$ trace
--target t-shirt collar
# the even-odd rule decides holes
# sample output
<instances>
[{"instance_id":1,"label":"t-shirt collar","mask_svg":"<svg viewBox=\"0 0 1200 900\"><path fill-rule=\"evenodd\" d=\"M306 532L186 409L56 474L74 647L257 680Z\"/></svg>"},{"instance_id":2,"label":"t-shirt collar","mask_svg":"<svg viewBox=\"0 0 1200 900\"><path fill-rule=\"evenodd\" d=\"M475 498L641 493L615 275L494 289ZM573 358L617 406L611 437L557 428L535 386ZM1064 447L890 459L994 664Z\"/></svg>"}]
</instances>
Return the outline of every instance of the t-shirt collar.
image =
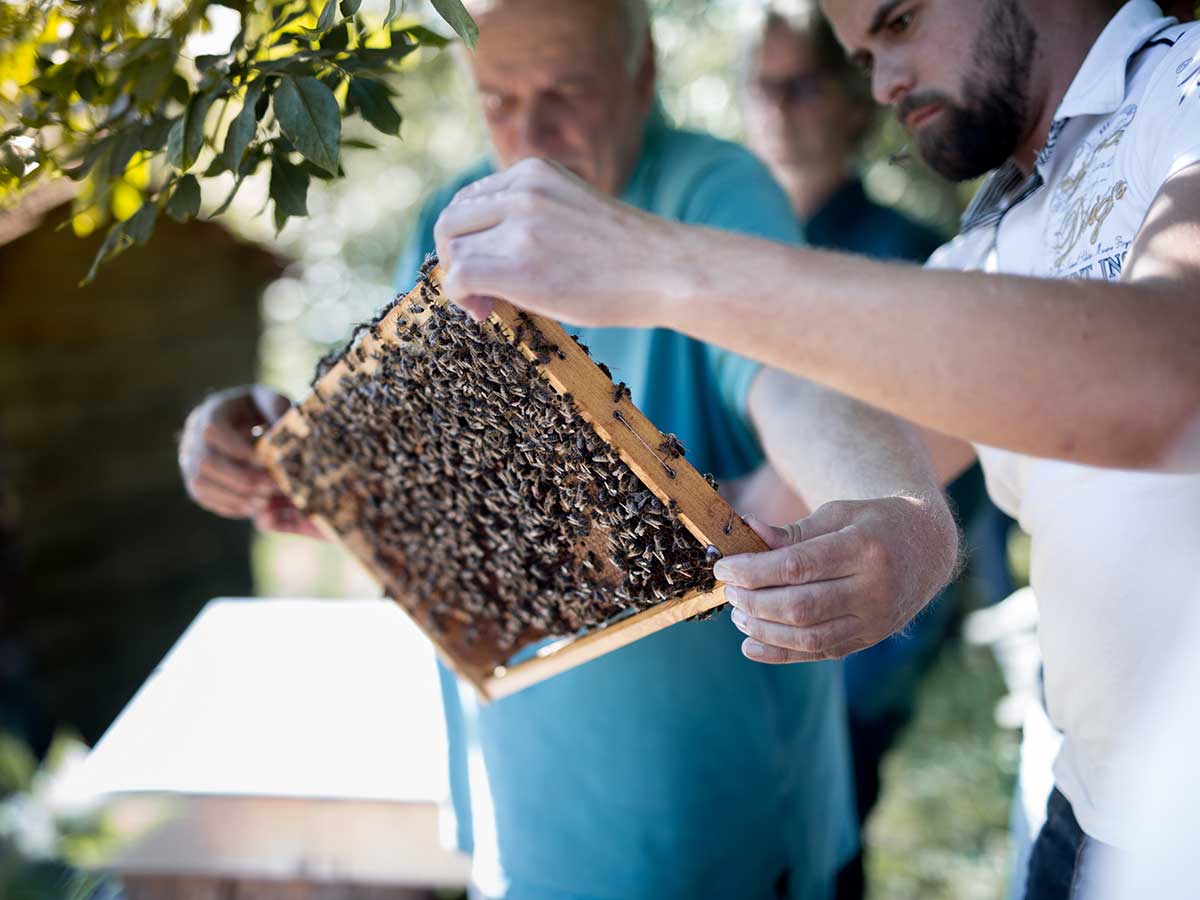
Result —
<instances>
[{"instance_id":1,"label":"t-shirt collar","mask_svg":"<svg viewBox=\"0 0 1200 900\"><path fill-rule=\"evenodd\" d=\"M618 195L622 201L635 205L641 189L641 185L656 155L656 148L670 128L670 120L660 97L656 94L644 124L642 138L639 148L637 159Z\"/></svg>"},{"instance_id":2,"label":"t-shirt collar","mask_svg":"<svg viewBox=\"0 0 1200 900\"><path fill-rule=\"evenodd\" d=\"M1151 0L1129 0L1110 21L1092 47L1063 98L1055 115L1056 121L1087 115L1107 115L1117 111L1123 103L1126 95L1128 62L1156 33L1173 24L1175 19L1164 18L1157 4Z\"/></svg>"}]
</instances>

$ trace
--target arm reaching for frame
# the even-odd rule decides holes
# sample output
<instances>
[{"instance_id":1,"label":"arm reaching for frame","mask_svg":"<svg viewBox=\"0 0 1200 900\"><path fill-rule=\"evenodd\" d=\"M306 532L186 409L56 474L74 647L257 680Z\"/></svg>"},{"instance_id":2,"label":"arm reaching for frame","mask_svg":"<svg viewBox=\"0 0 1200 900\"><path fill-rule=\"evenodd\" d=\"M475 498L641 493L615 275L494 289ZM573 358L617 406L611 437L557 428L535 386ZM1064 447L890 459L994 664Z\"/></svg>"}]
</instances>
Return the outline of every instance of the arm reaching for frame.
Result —
<instances>
[{"instance_id":1,"label":"arm reaching for frame","mask_svg":"<svg viewBox=\"0 0 1200 900\"><path fill-rule=\"evenodd\" d=\"M741 649L748 658L771 664L838 658L875 644L905 626L954 574L959 535L920 437L905 422L832 391L777 370L765 369L756 377L749 396L750 413L768 460L781 479L817 511L783 529L748 519L771 549L767 552L730 557L718 562L714 574L725 583L735 625L748 636Z\"/></svg>"},{"instance_id":2,"label":"arm reaching for frame","mask_svg":"<svg viewBox=\"0 0 1200 900\"><path fill-rule=\"evenodd\" d=\"M487 310L486 296L502 296L521 306L573 323L672 328L806 377L944 434L1024 453L1093 465L1135 469L1200 471L1200 164L1185 168L1163 184L1129 253L1121 282L1069 281L932 270L800 248L664 221L605 197L547 162L529 159L465 189L443 213L435 230L449 295L476 315Z\"/></svg>"}]
</instances>

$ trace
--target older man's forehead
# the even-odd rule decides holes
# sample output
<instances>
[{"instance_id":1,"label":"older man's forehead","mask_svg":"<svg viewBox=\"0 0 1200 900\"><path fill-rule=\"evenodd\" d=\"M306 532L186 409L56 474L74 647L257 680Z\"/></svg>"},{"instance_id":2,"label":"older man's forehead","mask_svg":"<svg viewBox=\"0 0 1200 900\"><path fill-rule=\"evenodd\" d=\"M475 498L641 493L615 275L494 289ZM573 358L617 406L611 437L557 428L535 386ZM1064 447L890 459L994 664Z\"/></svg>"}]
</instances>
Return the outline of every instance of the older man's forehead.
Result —
<instances>
[{"instance_id":1,"label":"older man's forehead","mask_svg":"<svg viewBox=\"0 0 1200 900\"><path fill-rule=\"evenodd\" d=\"M593 21L600 19L615 19L621 12L621 3L617 0L465 0L465 5L469 12L478 19L497 15L532 16L543 16L561 13L577 17L586 17Z\"/></svg>"},{"instance_id":2,"label":"older man's forehead","mask_svg":"<svg viewBox=\"0 0 1200 900\"><path fill-rule=\"evenodd\" d=\"M568 73L606 72L620 69L622 60L620 43L596 35L596 29L586 22L567 17L548 17L526 24L522 19L482 20L479 44L469 58L473 67L527 70L541 68L550 69L562 76Z\"/></svg>"},{"instance_id":3,"label":"older man's forehead","mask_svg":"<svg viewBox=\"0 0 1200 900\"><path fill-rule=\"evenodd\" d=\"M507 31L517 28L527 36L511 49L531 51L551 41L566 42L579 49L620 50L616 46L619 33L618 4L604 0L480 0L487 3L487 12L478 14L481 47L486 44L489 31ZM506 33L502 39L510 41L511 35Z\"/></svg>"}]
</instances>

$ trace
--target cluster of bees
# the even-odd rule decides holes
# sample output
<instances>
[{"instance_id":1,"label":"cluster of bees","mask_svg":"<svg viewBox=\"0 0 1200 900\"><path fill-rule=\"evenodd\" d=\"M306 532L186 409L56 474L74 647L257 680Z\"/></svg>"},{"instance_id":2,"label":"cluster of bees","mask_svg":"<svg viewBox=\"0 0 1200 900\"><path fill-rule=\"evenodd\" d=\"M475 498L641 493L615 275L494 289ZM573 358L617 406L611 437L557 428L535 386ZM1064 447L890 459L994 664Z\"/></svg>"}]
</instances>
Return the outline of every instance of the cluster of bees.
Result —
<instances>
[{"instance_id":1,"label":"cluster of bees","mask_svg":"<svg viewBox=\"0 0 1200 900\"><path fill-rule=\"evenodd\" d=\"M673 501L663 505L577 411L571 395L559 395L539 371L539 364L558 351L533 326L515 335L535 354L530 361L494 322L478 323L434 294L425 271L421 303L410 303L398 317L385 315L364 327L376 340L355 339L337 356L345 361L336 394L304 410L310 433L301 441L280 433L280 465L292 485L301 485L306 511L325 517L340 532L357 532L411 613L448 643L493 650L498 665L531 640L576 633L714 584L706 549L681 524ZM664 436L661 451L670 459L685 452L674 436ZM623 385L614 387L614 397L629 396Z\"/></svg>"}]
</instances>

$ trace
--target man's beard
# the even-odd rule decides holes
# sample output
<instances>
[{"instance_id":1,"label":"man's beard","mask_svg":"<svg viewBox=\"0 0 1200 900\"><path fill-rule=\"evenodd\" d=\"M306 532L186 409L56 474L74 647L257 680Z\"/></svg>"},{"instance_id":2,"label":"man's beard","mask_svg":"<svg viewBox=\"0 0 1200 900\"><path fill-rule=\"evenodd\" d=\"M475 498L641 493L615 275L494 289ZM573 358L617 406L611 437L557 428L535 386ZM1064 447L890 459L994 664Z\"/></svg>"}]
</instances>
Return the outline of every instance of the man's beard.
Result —
<instances>
[{"instance_id":1,"label":"man's beard","mask_svg":"<svg viewBox=\"0 0 1200 900\"><path fill-rule=\"evenodd\" d=\"M964 79L963 102L960 106L938 91L909 95L899 104L898 113L902 121L913 110L935 103L943 106L940 115L917 133L915 137L920 153L932 169L950 180L963 181L977 177L999 166L1015 152L1029 125L1029 84L1037 34L1018 4L1012 0L993 0L971 51L976 61Z\"/></svg>"}]
</instances>

